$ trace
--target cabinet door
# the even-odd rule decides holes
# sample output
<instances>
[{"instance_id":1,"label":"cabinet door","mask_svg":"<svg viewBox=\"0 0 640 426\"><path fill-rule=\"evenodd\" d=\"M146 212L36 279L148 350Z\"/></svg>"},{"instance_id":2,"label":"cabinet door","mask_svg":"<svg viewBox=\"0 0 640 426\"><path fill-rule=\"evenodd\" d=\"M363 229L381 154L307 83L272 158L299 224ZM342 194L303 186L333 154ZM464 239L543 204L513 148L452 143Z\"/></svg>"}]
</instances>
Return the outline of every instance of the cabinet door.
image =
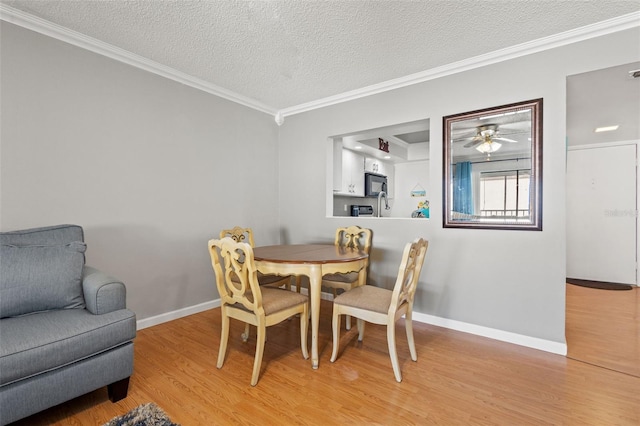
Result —
<instances>
[{"instance_id":1,"label":"cabinet door","mask_svg":"<svg viewBox=\"0 0 640 426\"><path fill-rule=\"evenodd\" d=\"M370 157L366 157L365 160L365 172L377 173L378 171L378 160L374 158Z\"/></svg>"},{"instance_id":2,"label":"cabinet door","mask_svg":"<svg viewBox=\"0 0 640 426\"><path fill-rule=\"evenodd\" d=\"M354 153L351 151L346 149L342 149L341 156L342 154L342 162L341 185L341 192L346 193L352 193L351 178L351 165L353 158Z\"/></svg>"},{"instance_id":3,"label":"cabinet door","mask_svg":"<svg viewBox=\"0 0 640 426\"><path fill-rule=\"evenodd\" d=\"M378 161L378 165L377 169L379 174L386 176L389 176L389 172L390 172L389 168L390 168L388 163L382 161Z\"/></svg>"},{"instance_id":4,"label":"cabinet door","mask_svg":"<svg viewBox=\"0 0 640 426\"><path fill-rule=\"evenodd\" d=\"M354 153L354 160L352 166L351 172L351 176L353 191L354 195L359 196L364 196L364 180L365 164L365 160L364 156Z\"/></svg>"},{"instance_id":5,"label":"cabinet door","mask_svg":"<svg viewBox=\"0 0 640 426\"><path fill-rule=\"evenodd\" d=\"M341 141L334 141L333 154L333 192L347 192L343 182L343 150Z\"/></svg>"},{"instance_id":6,"label":"cabinet door","mask_svg":"<svg viewBox=\"0 0 640 426\"><path fill-rule=\"evenodd\" d=\"M392 172L393 165L384 161L377 159L378 158L367 157L365 160L365 171L367 172L374 173L382 175L387 176L389 175L390 171Z\"/></svg>"},{"instance_id":7,"label":"cabinet door","mask_svg":"<svg viewBox=\"0 0 640 426\"><path fill-rule=\"evenodd\" d=\"M364 196L364 157L350 150L344 149L342 151L342 188L341 192L352 194L358 196Z\"/></svg>"}]
</instances>

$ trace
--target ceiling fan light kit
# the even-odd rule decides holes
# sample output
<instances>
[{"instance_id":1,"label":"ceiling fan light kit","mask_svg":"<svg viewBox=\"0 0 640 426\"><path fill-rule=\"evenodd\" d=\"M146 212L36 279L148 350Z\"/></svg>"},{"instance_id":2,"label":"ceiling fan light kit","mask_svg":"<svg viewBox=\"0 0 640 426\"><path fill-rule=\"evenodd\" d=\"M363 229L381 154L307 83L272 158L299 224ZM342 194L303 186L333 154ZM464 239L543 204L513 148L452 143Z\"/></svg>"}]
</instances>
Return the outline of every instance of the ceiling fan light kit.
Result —
<instances>
[{"instance_id":1,"label":"ceiling fan light kit","mask_svg":"<svg viewBox=\"0 0 640 426\"><path fill-rule=\"evenodd\" d=\"M492 153L498 151L502 145L502 144L499 143L491 140L492 139L489 139L484 142L475 148L481 153L486 154Z\"/></svg>"}]
</instances>

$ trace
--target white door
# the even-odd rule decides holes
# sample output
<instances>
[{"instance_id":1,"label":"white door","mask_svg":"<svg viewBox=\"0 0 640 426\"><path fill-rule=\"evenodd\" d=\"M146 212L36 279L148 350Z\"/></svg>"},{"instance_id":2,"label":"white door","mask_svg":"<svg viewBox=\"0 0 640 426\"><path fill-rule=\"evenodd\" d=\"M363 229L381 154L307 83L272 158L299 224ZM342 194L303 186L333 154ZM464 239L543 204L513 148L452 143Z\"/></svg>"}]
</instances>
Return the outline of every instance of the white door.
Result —
<instances>
[{"instance_id":1,"label":"white door","mask_svg":"<svg viewBox=\"0 0 640 426\"><path fill-rule=\"evenodd\" d=\"M636 206L637 187L636 164L636 145L618 145L603 147L568 150L567 169L567 277L590 280L631 284L637 284L636 269L636 258L637 213Z\"/></svg>"}]
</instances>

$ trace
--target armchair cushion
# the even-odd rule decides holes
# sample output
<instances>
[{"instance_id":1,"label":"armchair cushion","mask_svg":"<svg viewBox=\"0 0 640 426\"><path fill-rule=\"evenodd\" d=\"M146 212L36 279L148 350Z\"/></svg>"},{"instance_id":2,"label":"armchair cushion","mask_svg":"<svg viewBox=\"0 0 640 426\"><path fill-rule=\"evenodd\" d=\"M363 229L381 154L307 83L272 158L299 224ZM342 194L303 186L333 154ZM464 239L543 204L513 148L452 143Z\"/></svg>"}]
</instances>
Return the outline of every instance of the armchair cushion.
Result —
<instances>
[{"instance_id":1,"label":"armchair cushion","mask_svg":"<svg viewBox=\"0 0 640 426\"><path fill-rule=\"evenodd\" d=\"M84 262L85 243L78 241L63 244L22 245L8 244L0 244L0 268L3 272L0 276L0 318L8 317L54 309L62 309L85 308L81 279Z\"/></svg>"},{"instance_id":2,"label":"armchair cushion","mask_svg":"<svg viewBox=\"0 0 640 426\"><path fill-rule=\"evenodd\" d=\"M96 315L100 315L122 309L126 309L126 287L121 281L108 275L103 272L89 266L85 266L82 286L84 291L84 297L87 310Z\"/></svg>"},{"instance_id":3,"label":"armchair cushion","mask_svg":"<svg viewBox=\"0 0 640 426\"><path fill-rule=\"evenodd\" d=\"M19 245L23 246L30 245L63 245L75 241L84 241L84 236L82 227L75 225L57 225L52 226L5 232L0 232L0 244Z\"/></svg>"},{"instance_id":4,"label":"armchair cushion","mask_svg":"<svg viewBox=\"0 0 640 426\"><path fill-rule=\"evenodd\" d=\"M85 309L73 309L69 310L56 310L30 315L1 319L0 324L0 332L2 336L2 344L0 348L0 387L10 383L69 365L119 346L132 340L136 333L135 315L131 310L123 309L102 315L94 315Z\"/></svg>"}]
</instances>

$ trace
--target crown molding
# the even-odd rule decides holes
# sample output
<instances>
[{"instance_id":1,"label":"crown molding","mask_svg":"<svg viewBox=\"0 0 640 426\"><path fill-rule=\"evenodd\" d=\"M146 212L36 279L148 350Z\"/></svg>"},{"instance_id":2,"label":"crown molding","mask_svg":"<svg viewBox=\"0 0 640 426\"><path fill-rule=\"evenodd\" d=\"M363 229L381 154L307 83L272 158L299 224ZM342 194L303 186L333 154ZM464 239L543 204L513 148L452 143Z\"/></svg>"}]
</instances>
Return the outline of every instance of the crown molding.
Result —
<instances>
[{"instance_id":1,"label":"crown molding","mask_svg":"<svg viewBox=\"0 0 640 426\"><path fill-rule=\"evenodd\" d=\"M198 78L117 47L22 11L0 3L0 19L13 24L90 51L132 66L178 82L196 89L271 115L277 115L277 109L231 91Z\"/></svg>"},{"instance_id":2,"label":"crown molding","mask_svg":"<svg viewBox=\"0 0 640 426\"><path fill-rule=\"evenodd\" d=\"M0 3L0 19L124 63L262 112L272 115L279 126L283 123L285 117L377 94L509 60L574 43L640 26L640 11L628 14L547 37L535 40L406 76L279 110L249 98L117 47L6 5Z\"/></svg>"},{"instance_id":3,"label":"crown molding","mask_svg":"<svg viewBox=\"0 0 640 426\"><path fill-rule=\"evenodd\" d=\"M424 71L328 97L280 110L279 113L283 120L287 116L293 115L369 96L470 70L559 47L640 26L640 11L639 11L543 38L513 46Z\"/></svg>"}]
</instances>

